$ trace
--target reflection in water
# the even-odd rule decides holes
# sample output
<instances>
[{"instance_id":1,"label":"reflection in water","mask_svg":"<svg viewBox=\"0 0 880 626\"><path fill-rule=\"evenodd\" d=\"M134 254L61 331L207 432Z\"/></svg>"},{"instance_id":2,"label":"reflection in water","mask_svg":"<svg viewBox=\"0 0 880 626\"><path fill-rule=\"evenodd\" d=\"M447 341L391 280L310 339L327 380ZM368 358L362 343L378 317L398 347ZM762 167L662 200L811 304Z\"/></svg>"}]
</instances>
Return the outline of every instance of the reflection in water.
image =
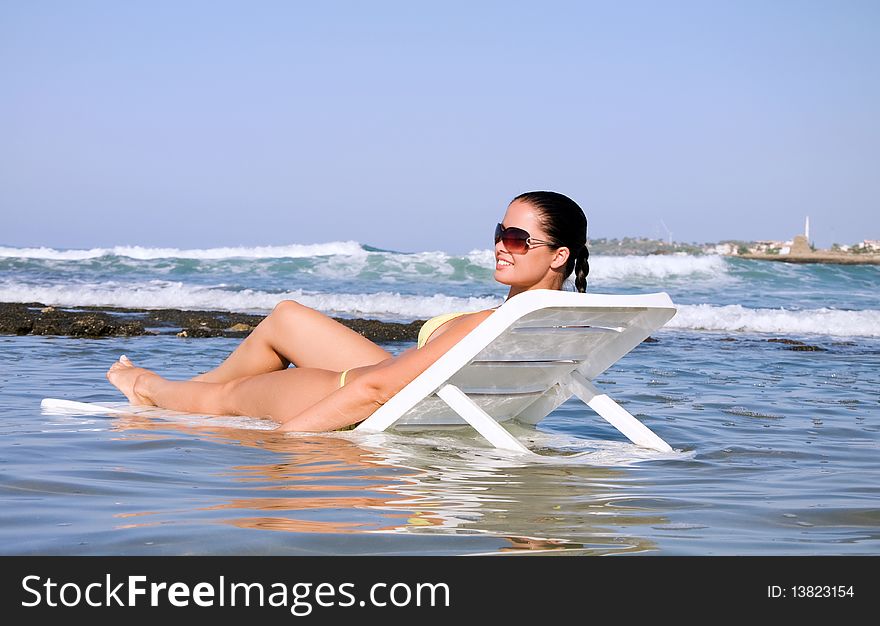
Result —
<instances>
[{"instance_id":1,"label":"reflection in water","mask_svg":"<svg viewBox=\"0 0 880 626\"><path fill-rule=\"evenodd\" d=\"M204 498L188 510L174 512L176 520L211 514L211 521L249 529L333 535L375 533L469 535L498 538L497 552L569 552L593 554L655 551L654 543L636 535L635 527L665 523L666 519L645 509L644 482L628 485L624 468L590 465L590 455L576 457L557 456L537 463L482 446L477 440L462 442L460 434L444 432L415 435L343 433L282 434L260 429L223 426L207 419L170 422L131 413L113 419L113 428L127 439L159 439L182 434L215 444L241 446L258 450L260 454L231 454L235 459L265 457L265 462L244 465L220 464L223 486L206 503ZM161 523L149 520L159 511L119 514L128 527ZM620 444L625 455L633 456L630 444ZM210 467L196 465L193 469L211 472ZM198 473L193 471L193 481L199 482Z\"/></svg>"}]
</instances>

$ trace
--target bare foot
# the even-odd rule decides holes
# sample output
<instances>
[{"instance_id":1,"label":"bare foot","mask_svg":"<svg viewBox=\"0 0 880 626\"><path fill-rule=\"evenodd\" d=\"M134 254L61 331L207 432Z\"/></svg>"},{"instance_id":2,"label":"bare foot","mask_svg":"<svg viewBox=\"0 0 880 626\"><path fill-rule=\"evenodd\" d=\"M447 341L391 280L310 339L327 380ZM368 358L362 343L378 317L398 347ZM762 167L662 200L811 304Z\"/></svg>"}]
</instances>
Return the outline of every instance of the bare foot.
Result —
<instances>
[{"instance_id":1,"label":"bare foot","mask_svg":"<svg viewBox=\"0 0 880 626\"><path fill-rule=\"evenodd\" d=\"M132 405L154 405L154 403L144 396L135 393L134 388L136 380L143 374L157 375L152 372L144 368L137 367L123 354L119 360L112 365L106 375L109 381L126 396Z\"/></svg>"}]
</instances>

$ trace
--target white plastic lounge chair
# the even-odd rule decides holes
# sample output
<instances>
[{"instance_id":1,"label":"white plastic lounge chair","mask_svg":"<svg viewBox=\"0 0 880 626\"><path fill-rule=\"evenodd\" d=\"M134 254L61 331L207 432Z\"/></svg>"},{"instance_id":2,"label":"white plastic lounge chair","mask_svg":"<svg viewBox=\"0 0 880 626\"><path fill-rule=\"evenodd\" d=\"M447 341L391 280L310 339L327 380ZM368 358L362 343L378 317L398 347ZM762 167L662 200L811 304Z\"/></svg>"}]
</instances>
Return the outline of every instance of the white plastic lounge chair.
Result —
<instances>
[{"instance_id":1,"label":"white plastic lounge chair","mask_svg":"<svg viewBox=\"0 0 880 626\"><path fill-rule=\"evenodd\" d=\"M525 452L529 450L500 424L509 420L535 425L574 394L637 445L664 452L672 451L669 445L594 385L592 381L674 316L676 309L666 293L638 295L604 295L533 289L509 299L451 349L357 427L355 431L378 432L393 427L400 430L469 424L497 448Z\"/></svg>"}]
</instances>

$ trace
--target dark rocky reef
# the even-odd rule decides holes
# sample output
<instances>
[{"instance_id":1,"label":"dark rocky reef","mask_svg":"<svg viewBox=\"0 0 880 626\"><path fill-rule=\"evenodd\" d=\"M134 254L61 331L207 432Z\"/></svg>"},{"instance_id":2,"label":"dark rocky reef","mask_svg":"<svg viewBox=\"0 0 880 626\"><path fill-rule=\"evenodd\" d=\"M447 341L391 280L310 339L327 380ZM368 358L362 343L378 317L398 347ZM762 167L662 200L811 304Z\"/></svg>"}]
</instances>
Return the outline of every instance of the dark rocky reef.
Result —
<instances>
[{"instance_id":1,"label":"dark rocky reef","mask_svg":"<svg viewBox=\"0 0 880 626\"><path fill-rule=\"evenodd\" d=\"M805 343L797 340L782 338L772 338L767 340L768 342L785 344L785 349L796 351L826 351L826 349L819 346L811 345Z\"/></svg>"},{"instance_id":2,"label":"dark rocky reef","mask_svg":"<svg viewBox=\"0 0 880 626\"><path fill-rule=\"evenodd\" d=\"M41 303L0 303L0 334L29 335L55 335L92 338L105 337L172 334L188 338L219 337L246 337L265 316L224 311L191 311L175 309L140 309L109 307L61 307L47 306ZM406 324L358 318L353 319L333 318L376 343L416 341L422 320Z\"/></svg>"}]
</instances>

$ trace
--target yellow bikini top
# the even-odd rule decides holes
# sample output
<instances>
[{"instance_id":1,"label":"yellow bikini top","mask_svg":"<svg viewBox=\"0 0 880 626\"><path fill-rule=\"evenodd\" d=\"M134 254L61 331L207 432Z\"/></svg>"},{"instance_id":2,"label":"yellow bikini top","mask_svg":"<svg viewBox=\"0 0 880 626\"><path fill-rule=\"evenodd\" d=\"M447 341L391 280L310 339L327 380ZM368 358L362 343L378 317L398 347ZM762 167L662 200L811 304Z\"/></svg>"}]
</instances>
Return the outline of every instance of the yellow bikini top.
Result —
<instances>
[{"instance_id":1,"label":"yellow bikini top","mask_svg":"<svg viewBox=\"0 0 880 626\"><path fill-rule=\"evenodd\" d=\"M417 348L423 347L431 335L438 327L451 320L457 317L471 313L469 310L465 312L456 312L444 314L430 319L422 326L419 332L418 339Z\"/></svg>"},{"instance_id":2,"label":"yellow bikini top","mask_svg":"<svg viewBox=\"0 0 880 626\"><path fill-rule=\"evenodd\" d=\"M463 312L457 312L449 313L437 316L426 321L419 331L417 348L421 348L425 345L432 334L438 327L455 318L464 315L481 312L479 311L465 311ZM497 305L493 309L497 309L502 305Z\"/></svg>"}]
</instances>

